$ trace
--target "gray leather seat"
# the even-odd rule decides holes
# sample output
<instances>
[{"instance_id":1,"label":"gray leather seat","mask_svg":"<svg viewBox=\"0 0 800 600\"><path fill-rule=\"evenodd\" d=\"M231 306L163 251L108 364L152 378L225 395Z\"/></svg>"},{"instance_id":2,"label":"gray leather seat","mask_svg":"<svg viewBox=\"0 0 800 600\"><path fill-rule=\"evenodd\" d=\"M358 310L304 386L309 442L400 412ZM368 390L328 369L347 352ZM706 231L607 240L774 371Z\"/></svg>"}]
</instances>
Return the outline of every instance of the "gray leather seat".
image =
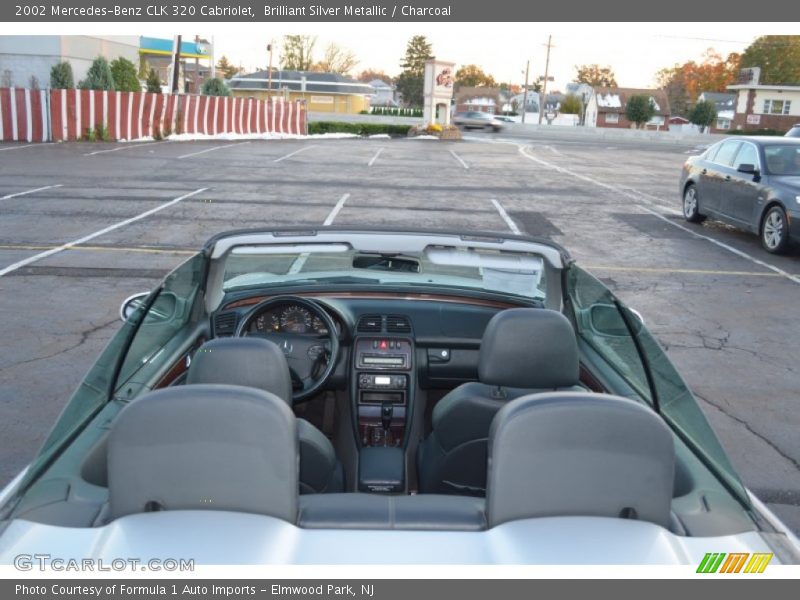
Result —
<instances>
[{"instance_id":1,"label":"gray leather seat","mask_svg":"<svg viewBox=\"0 0 800 600\"><path fill-rule=\"evenodd\" d=\"M520 398L508 404L496 415L490 433L486 510L489 527L518 519L558 516L594 516L632 518L668 527L674 477L675 454L672 433L659 416L648 407L625 398L586 392L540 393Z\"/></svg>"},{"instance_id":2,"label":"gray leather seat","mask_svg":"<svg viewBox=\"0 0 800 600\"><path fill-rule=\"evenodd\" d=\"M461 385L439 401L432 412L432 432L420 445L417 457L420 493L457 494L481 496L485 495L487 448L489 429L495 414L512 399L528 394L550 390L579 390L579 359L574 331L569 321L560 312L544 309L520 308L501 311L490 320L484 332L480 349L478 373L479 381Z\"/></svg>"},{"instance_id":3,"label":"gray leather seat","mask_svg":"<svg viewBox=\"0 0 800 600\"><path fill-rule=\"evenodd\" d=\"M276 344L262 338L251 337L233 338L214 339L207 342L195 353L187 375L187 384L221 384L240 385L267 391L281 398L290 407L292 403L292 389L290 372L284 354ZM297 428L300 452L300 474L299 493L334 493L344 491L344 471L331 442L321 431L304 419L297 419Z\"/></svg>"},{"instance_id":4,"label":"gray leather seat","mask_svg":"<svg viewBox=\"0 0 800 600\"><path fill-rule=\"evenodd\" d=\"M110 517L114 519L131 514L164 510L225 510L269 515L294 523L297 517L298 451L295 417L284 401L269 392L237 386L215 385L196 385L167 388L143 395L124 408L114 422L108 438L108 480Z\"/></svg>"}]
</instances>

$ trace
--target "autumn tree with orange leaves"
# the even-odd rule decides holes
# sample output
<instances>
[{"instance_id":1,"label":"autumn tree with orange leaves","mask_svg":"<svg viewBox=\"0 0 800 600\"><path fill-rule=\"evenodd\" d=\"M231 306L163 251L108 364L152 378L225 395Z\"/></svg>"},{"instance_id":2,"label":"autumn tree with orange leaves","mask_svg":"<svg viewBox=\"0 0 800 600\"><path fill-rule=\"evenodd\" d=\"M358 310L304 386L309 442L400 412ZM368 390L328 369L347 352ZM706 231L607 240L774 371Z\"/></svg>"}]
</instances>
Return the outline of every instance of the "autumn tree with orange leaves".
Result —
<instances>
[{"instance_id":1,"label":"autumn tree with orange leaves","mask_svg":"<svg viewBox=\"0 0 800 600\"><path fill-rule=\"evenodd\" d=\"M725 57L710 48L704 54L701 62L689 61L681 65L677 64L672 67L662 69L656 73L656 82L659 87L665 90L669 99L672 115L686 115L697 100L700 94L704 92L727 92L726 88L736 80L739 68L741 56L736 53L732 53Z\"/></svg>"}]
</instances>

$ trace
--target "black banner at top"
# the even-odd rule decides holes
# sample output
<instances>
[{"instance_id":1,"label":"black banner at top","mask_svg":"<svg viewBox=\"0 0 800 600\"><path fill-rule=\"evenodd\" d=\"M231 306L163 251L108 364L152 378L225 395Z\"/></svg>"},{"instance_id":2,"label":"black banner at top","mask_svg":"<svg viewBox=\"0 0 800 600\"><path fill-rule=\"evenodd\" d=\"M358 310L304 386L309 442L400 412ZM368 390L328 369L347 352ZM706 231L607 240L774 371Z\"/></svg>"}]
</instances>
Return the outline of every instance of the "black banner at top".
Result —
<instances>
[{"instance_id":1,"label":"black banner at top","mask_svg":"<svg viewBox=\"0 0 800 600\"><path fill-rule=\"evenodd\" d=\"M548 0L413 0L406 1L376 0L357 2L342 0L30 0L6 0L0 4L0 21L7 22L314 22L549 22L589 21L596 22L670 22L675 21L716 22L724 32L724 22L777 21L784 23L800 20L800 3L783 0L761 0L756 4L742 0L671 0L668 4L643 0L618 0L563 2Z\"/></svg>"}]
</instances>

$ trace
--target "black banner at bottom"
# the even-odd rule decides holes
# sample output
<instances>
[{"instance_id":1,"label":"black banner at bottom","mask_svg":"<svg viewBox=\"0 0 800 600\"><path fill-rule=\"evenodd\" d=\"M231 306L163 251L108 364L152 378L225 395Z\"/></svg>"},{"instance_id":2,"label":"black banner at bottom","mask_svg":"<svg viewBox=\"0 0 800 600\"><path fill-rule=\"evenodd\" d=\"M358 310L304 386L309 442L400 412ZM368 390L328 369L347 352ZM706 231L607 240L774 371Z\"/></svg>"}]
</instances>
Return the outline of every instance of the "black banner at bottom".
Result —
<instances>
[{"instance_id":1,"label":"black banner at bottom","mask_svg":"<svg viewBox=\"0 0 800 600\"><path fill-rule=\"evenodd\" d=\"M0 598L40 600L157 600L201 598L216 600L239 600L256 598L260 600L340 600L352 598L359 600L442 600L454 598L461 600L572 599L594 599L598 598L664 600L719 597L731 600L771 597L789 598L797 592L796 580L715 577L705 579L661 580L645 579L623 580L571 580L517 579L465 580L424 579L304 580L227 580L155 579L125 580L109 579L79 580L73 579L3 580L0 584Z\"/></svg>"}]
</instances>

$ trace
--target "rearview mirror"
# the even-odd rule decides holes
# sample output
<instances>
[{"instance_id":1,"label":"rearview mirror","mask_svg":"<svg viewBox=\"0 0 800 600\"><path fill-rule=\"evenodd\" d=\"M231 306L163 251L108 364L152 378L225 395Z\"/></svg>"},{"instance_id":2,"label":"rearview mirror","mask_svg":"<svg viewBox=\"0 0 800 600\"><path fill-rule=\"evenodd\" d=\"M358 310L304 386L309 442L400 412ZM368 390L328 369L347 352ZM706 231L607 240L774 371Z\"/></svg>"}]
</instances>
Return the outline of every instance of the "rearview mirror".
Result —
<instances>
[{"instance_id":1,"label":"rearview mirror","mask_svg":"<svg viewBox=\"0 0 800 600\"><path fill-rule=\"evenodd\" d=\"M622 316L617 306L613 304L594 304L589 310L589 320L591 328L599 335L611 337L629 337L630 333ZM638 333L644 322L643 318L638 311L631 309L627 309L630 317L632 316L631 324L634 328L634 332Z\"/></svg>"},{"instance_id":2,"label":"rearview mirror","mask_svg":"<svg viewBox=\"0 0 800 600\"><path fill-rule=\"evenodd\" d=\"M163 322L168 321L174 317L178 304L178 300L174 293L168 292L162 292L151 306L145 318L145 323ZM124 300L120 308L120 317L123 321L127 321L134 315L136 311L146 300L150 296L151 292L141 292L133 295Z\"/></svg>"}]
</instances>

